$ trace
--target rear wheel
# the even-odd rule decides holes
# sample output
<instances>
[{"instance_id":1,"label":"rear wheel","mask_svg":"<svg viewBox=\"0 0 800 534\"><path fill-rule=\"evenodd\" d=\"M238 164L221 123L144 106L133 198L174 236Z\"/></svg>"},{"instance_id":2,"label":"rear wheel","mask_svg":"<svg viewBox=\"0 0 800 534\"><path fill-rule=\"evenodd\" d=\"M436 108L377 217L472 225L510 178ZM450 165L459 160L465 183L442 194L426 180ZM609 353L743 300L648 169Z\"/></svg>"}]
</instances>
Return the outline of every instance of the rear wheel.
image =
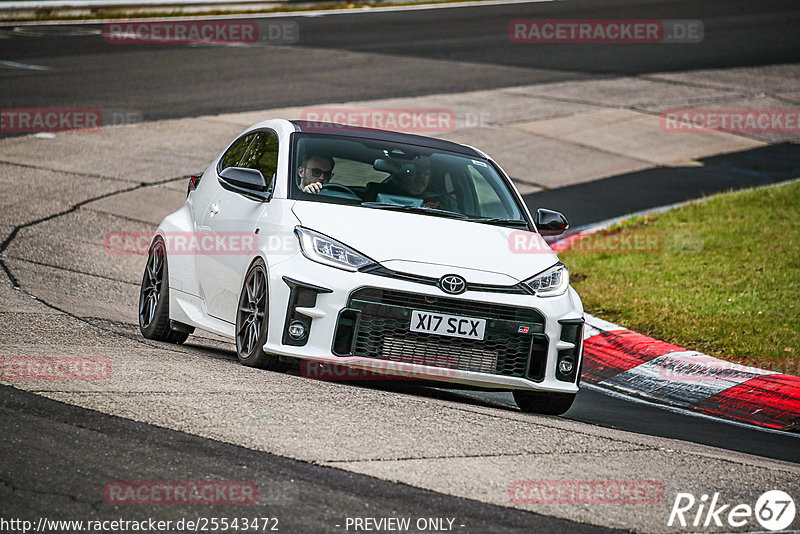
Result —
<instances>
[{"instance_id":1,"label":"rear wheel","mask_svg":"<svg viewBox=\"0 0 800 534\"><path fill-rule=\"evenodd\" d=\"M170 321L169 316L169 301L168 272L166 250L162 238L156 238L151 245L148 254L148 258L141 285L139 303L139 324L142 335L148 339L173 343L183 343L194 329L187 325Z\"/></svg>"},{"instance_id":2,"label":"rear wheel","mask_svg":"<svg viewBox=\"0 0 800 534\"><path fill-rule=\"evenodd\" d=\"M514 390L513 395L518 407L524 412L541 414L546 415L561 415L567 412L570 408L575 398L576 394L552 393L544 393L519 390Z\"/></svg>"},{"instance_id":3,"label":"rear wheel","mask_svg":"<svg viewBox=\"0 0 800 534\"><path fill-rule=\"evenodd\" d=\"M246 276L241 292L237 310L235 327L237 355L239 360L243 365L271 370L278 370L281 366L279 358L275 355L265 353L262 348L266 342L268 327L268 288L266 268L263 260L258 259L251 266Z\"/></svg>"}]
</instances>

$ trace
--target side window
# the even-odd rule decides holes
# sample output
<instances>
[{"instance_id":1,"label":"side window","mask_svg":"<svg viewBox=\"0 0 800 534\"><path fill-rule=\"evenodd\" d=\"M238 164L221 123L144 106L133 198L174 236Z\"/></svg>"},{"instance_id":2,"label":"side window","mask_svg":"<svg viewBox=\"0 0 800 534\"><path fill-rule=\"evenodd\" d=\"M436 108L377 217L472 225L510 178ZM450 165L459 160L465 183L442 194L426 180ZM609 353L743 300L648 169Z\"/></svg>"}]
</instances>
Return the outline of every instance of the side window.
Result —
<instances>
[{"instance_id":1,"label":"side window","mask_svg":"<svg viewBox=\"0 0 800 534\"><path fill-rule=\"evenodd\" d=\"M278 155L278 138L273 132L261 131L246 135L237 140L222 157L219 170L221 171L229 167L239 167L255 169L260 171L270 185L270 189L274 187L274 180L277 171Z\"/></svg>"},{"instance_id":2,"label":"side window","mask_svg":"<svg viewBox=\"0 0 800 534\"><path fill-rule=\"evenodd\" d=\"M223 156L220 163L219 170L221 171L225 169L225 168L238 166L245 152L257 134L253 133L240 138L234 142Z\"/></svg>"},{"instance_id":3,"label":"side window","mask_svg":"<svg viewBox=\"0 0 800 534\"><path fill-rule=\"evenodd\" d=\"M272 183L277 171L278 149L278 140L276 135L271 132L258 132L255 138L248 148L239 164L240 167L250 168L259 170L266 179L268 183Z\"/></svg>"}]
</instances>

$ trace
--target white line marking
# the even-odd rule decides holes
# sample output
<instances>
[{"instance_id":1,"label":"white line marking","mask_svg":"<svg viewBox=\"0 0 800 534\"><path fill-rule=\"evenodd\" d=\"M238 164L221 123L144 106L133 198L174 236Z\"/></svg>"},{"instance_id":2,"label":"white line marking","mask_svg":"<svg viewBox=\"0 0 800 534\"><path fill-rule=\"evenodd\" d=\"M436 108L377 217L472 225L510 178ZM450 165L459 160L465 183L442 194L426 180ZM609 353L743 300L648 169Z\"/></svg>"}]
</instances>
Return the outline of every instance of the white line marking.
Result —
<instances>
[{"instance_id":1,"label":"white line marking","mask_svg":"<svg viewBox=\"0 0 800 534\"><path fill-rule=\"evenodd\" d=\"M0 66L10 68L24 69L28 70L47 71L52 69L50 67L34 65L30 64L18 63L17 62L0 60Z\"/></svg>"}]
</instances>

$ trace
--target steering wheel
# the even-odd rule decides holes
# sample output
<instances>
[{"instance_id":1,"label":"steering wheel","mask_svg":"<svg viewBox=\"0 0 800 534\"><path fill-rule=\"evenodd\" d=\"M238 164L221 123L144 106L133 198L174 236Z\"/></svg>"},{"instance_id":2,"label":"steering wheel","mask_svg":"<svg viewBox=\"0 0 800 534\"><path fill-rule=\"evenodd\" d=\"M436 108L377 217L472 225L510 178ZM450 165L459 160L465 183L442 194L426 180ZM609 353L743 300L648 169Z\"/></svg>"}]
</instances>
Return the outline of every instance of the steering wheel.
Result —
<instances>
[{"instance_id":1,"label":"steering wheel","mask_svg":"<svg viewBox=\"0 0 800 534\"><path fill-rule=\"evenodd\" d=\"M323 184L321 189L321 193L327 190L334 194L330 196L341 196L334 193L344 193L353 199L358 200L362 199L352 190L348 187L341 184L333 184L329 183L327 184Z\"/></svg>"}]
</instances>

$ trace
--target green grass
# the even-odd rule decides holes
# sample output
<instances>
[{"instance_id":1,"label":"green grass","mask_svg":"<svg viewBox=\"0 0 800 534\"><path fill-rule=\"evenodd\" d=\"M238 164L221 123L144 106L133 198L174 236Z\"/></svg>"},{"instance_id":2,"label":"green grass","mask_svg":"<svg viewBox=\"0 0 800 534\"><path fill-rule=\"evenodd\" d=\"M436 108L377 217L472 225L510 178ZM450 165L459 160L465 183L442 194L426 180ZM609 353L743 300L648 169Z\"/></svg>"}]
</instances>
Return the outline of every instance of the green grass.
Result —
<instances>
[{"instance_id":1,"label":"green grass","mask_svg":"<svg viewBox=\"0 0 800 534\"><path fill-rule=\"evenodd\" d=\"M570 270L572 284L581 296L587 312L641 333L720 358L797 375L800 367L800 184L796 183L717 195L658 215L632 218L606 231L591 235L558 255ZM644 244L633 252L621 251L613 240L625 236L628 240L638 235Z\"/></svg>"}]
</instances>

